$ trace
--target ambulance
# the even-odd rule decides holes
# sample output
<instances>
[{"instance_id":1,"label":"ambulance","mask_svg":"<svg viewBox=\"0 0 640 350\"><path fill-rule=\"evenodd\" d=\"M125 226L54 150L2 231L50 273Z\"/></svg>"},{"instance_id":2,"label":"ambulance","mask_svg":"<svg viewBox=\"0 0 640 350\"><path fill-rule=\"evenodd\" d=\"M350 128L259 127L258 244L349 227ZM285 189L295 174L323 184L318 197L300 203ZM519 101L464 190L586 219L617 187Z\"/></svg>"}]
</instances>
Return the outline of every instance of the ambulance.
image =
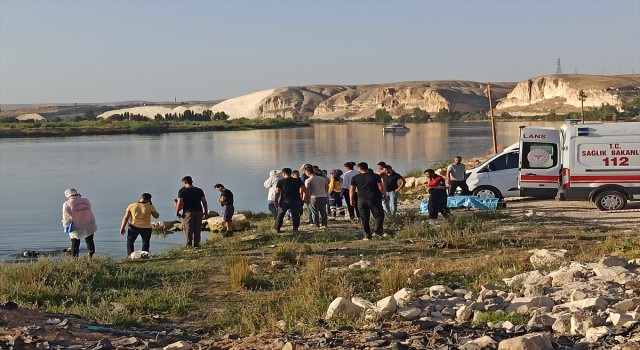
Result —
<instances>
[{"instance_id":1,"label":"ambulance","mask_svg":"<svg viewBox=\"0 0 640 350\"><path fill-rule=\"evenodd\" d=\"M619 210L624 209L628 201L640 200L640 122L631 122L588 124L580 124L578 120L568 120L559 130L549 127L521 127L519 143L519 163L518 184L520 195L547 198L558 197L565 200L587 200L593 203L602 211Z\"/></svg>"}]
</instances>

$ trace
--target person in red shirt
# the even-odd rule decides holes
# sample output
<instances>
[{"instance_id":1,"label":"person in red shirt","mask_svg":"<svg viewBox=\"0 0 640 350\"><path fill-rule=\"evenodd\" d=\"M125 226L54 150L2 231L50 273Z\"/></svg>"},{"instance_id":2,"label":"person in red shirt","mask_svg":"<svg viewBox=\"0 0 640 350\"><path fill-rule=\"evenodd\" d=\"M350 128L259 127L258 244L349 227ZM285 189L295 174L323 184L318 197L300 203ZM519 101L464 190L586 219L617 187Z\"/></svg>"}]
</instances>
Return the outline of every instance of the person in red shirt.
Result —
<instances>
[{"instance_id":1,"label":"person in red shirt","mask_svg":"<svg viewBox=\"0 0 640 350\"><path fill-rule=\"evenodd\" d=\"M426 185L426 189L429 194L428 211L430 220L434 220L438 218L438 213L441 213L445 218L450 216L447 210L447 197L446 182L444 178L436 174L433 169L426 169L425 174L429 180Z\"/></svg>"}]
</instances>

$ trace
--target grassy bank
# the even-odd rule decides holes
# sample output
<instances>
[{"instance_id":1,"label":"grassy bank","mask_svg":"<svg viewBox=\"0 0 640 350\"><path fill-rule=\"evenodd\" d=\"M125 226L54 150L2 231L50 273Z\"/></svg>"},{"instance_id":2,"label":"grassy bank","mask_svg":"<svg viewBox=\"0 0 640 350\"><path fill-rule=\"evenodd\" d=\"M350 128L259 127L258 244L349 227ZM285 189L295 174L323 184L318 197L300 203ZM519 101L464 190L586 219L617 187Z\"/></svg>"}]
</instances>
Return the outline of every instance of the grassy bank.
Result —
<instances>
[{"instance_id":1,"label":"grassy bank","mask_svg":"<svg viewBox=\"0 0 640 350\"><path fill-rule=\"evenodd\" d=\"M75 121L38 121L4 122L0 123L0 138L39 137L56 137L86 135L142 134L158 134L176 132L190 132L236 130L271 129L300 127L311 126L305 122L280 118L256 120L241 118L222 121L204 121L164 120L131 121L127 120L119 121L106 119Z\"/></svg>"},{"instance_id":2,"label":"grassy bank","mask_svg":"<svg viewBox=\"0 0 640 350\"><path fill-rule=\"evenodd\" d=\"M393 237L364 242L357 226L347 221L330 221L328 230L304 229L300 235L277 235L270 232L271 220L264 214L250 216L254 228L230 238L213 237L198 251L177 249L147 260L80 259L42 260L30 263L0 263L0 300L12 300L22 305L48 311L78 314L102 323L155 322L153 315L210 327L215 331L245 334L281 330L307 332L343 324L363 324L363 320L333 320L327 324L320 322L330 302L337 296L348 297L358 295L373 301L391 294L402 287L420 288L440 284L477 291L485 283L500 283L501 279L532 269L527 251L532 248L567 248L572 259L580 261L596 261L604 254L615 254L630 258L639 255L638 228L622 230L603 226L590 226L579 220L565 224L552 220L533 219L501 212L456 211L453 218L435 225L422 223L424 216L409 213L387 218L384 231ZM367 268L347 269L348 264L367 259L373 263ZM415 268L432 272L429 278L418 279L410 275ZM559 224L568 228L559 232ZM277 260L284 264L271 263Z\"/></svg>"}]
</instances>

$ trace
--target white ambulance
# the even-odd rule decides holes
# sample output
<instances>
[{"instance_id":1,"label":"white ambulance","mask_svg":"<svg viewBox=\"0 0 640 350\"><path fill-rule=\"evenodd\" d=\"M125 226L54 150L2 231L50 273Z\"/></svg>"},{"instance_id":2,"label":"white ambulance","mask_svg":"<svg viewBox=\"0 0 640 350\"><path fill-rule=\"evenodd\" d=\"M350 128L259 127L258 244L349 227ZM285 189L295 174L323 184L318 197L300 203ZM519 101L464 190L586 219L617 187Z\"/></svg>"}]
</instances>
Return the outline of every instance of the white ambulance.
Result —
<instances>
[{"instance_id":1,"label":"white ambulance","mask_svg":"<svg viewBox=\"0 0 640 350\"><path fill-rule=\"evenodd\" d=\"M600 124L579 124L577 120L569 120L558 130L548 127L521 127L519 146L520 151L518 183L521 196L528 196L553 198L560 191L560 198L567 200L590 200L602 211L623 209L629 200L640 200L640 122L627 122Z\"/></svg>"}]
</instances>

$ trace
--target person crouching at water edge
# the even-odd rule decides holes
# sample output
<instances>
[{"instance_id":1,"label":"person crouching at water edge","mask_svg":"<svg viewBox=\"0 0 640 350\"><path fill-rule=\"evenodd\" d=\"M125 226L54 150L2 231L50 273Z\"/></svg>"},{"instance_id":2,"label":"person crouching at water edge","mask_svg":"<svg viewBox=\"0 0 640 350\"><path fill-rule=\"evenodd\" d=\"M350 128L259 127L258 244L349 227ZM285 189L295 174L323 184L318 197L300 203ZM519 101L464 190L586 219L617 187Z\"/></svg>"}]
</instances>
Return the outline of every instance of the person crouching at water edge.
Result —
<instances>
[{"instance_id":1,"label":"person crouching at water edge","mask_svg":"<svg viewBox=\"0 0 640 350\"><path fill-rule=\"evenodd\" d=\"M62 211L62 223L71 240L71 250L73 258L79 256L80 239L84 239L86 243L88 251L88 256L92 257L95 253L94 234L97 230L97 226L91 208L90 200L83 198L74 188L65 190L64 194L67 199L63 204Z\"/></svg>"},{"instance_id":2,"label":"person crouching at water edge","mask_svg":"<svg viewBox=\"0 0 640 350\"><path fill-rule=\"evenodd\" d=\"M151 201L152 196L148 193L143 193L138 201L129 205L126 209L120 228L120 234L124 236L126 224L129 223L129 228L127 234L127 242L126 246L127 250L127 256L131 256L134 251L134 243L139 235L142 239L142 251L149 252L150 250L150 240L152 232L150 217L158 218L159 214L156 210Z\"/></svg>"}]
</instances>

